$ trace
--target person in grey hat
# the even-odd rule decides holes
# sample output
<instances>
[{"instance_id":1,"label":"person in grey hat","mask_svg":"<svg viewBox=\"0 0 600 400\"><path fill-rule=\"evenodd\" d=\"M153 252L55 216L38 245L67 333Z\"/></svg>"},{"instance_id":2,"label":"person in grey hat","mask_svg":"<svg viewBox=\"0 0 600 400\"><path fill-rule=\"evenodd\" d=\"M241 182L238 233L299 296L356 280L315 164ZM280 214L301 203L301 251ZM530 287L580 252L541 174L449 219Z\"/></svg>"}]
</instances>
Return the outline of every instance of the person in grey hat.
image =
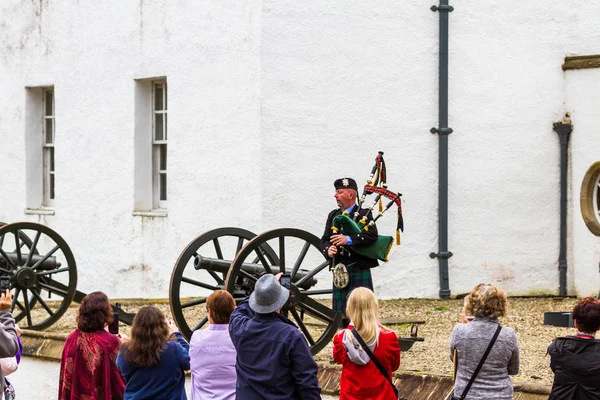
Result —
<instances>
[{"instance_id":1,"label":"person in grey hat","mask_svg":"<svg viewBox=\"0 0 600 400\"><path fill-rule=\"evenodd\" d=\"M320 388L317 378L317 365L312 356L306 339L295 325L287 318L279 313L289 298L289 290L279 284L280 275L264 274L255 284L255 288L248 300L242 301L230 316L229 333L237 352L236 369L237 376L236 391L236 398L247 400L261 399L272 400L288 400L293 399L320 400Z\"/></svg>"}]
</instances>

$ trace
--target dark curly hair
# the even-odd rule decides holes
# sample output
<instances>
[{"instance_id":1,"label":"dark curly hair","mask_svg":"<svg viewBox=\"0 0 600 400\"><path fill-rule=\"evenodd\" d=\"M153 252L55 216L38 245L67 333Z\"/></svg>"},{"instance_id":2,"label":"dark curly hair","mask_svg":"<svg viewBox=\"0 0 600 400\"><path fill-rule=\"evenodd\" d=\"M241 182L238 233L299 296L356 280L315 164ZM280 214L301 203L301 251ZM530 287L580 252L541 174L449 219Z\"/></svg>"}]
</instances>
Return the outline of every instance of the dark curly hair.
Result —
<instances>
[{"instance_id":1,"label":"dark curly hair","mask_svg":"<svg viewBox=\"0 0 600 400\"><path fill-rule=\"evenodd\" d=\"M592 297L586 297L578 302L573 311L573 319L577 322L578 328L580 331L588 333L594 333L600 329L600 301Z\"/></svg>"},{"instance_id":2,"label":"dark curly hair","mask_svg":"<svg viewBox=\"0 0 600 400\"><path fill-rule=\"evenodd\" d=\"M129 363L137 367L152 367L157 365L160 360L161 354L166 349L166 344L170 338L170 330L164 315L158 308L151 306L141 308L134 318L131 330L131 337L129 341L123 345L124 357Z\"/></svg>"},{"instance_id":3,"label":"dark curly hair","mask_svg":"<svg viewBox=\"0 0 600 400\"><path fill-rule=\"evenodd\" d=\"M235 301L230 293L224 290L217 290L208 296L206 304L208 310L209 308L212 320L216 324L228 324L230 320L230 316L236 306Z\"/></svg>"},{"instance_id":4,"label":"dark curly hair","mask_svg":"<svg viewBox=\"0 0 600 400\"><path fill-rule=\"evenodd\" d=\"M102 330L113 321L113 315L111 307L107 297L105 293L98 291L91 293L84 297L78 309L76 320L77 328L84 332L93 332Z\"/></svg>"},{"instance_id":5,"label":"dark curly hair","mask_svg":"<svg viewBox=\"0 0 600 400\"><path fill-rule=\"evenodd\" d=\"M501 289L491 284L485 284L481 283L474 288L469 295L466 304L466 309L467 315L472 315L480 318L482 317L494 319L504 316L506 314L507 302L507 297L505 292Z\"/></svg>"}]
</instances>

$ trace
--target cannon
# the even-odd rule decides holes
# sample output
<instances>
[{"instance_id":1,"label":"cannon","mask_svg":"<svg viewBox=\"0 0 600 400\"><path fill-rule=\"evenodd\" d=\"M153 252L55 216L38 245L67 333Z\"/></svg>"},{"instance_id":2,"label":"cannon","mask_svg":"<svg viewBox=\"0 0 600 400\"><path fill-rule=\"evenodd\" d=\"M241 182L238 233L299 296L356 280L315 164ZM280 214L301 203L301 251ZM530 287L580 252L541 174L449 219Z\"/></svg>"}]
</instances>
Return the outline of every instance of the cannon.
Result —
<instances>
[{"instance_id":1,"label":"cannon","mask_svg":"<svg viewBox=\"0 0 600 400\"><path fill-rule=\"evenodd\" d=\"M22 328L37 330L45 329L55 323L66 312L73 301L80 302L87 295L77 290L77 272L75 258L69 246L61 236L49 227L37 223L21 222L6 224L0 222L0 275L9 276L13 293L12 309L14 318ZM113 310L119 313L119 320L127 324L132 324L134 315L120 310L113 306Z\"/></svg>"},{"instance_id":2,"label":"cannon","mask_svg":"<svg viewBox=\"0 0 600 400\"><path fill-rule=\"evenodd\" d=\"M319 238L303 230L290 228L276 229L258 235L241 228L226 227L209 231L193 239L179 256L172 273L170 283L170 305L172 314L184 337L189 340L193 332L207 324L205 308L206 298L210 291L221 289L229 291L237 302L246 299L253 290L255 282L264 274L289 273L291 277L291 302L281 312L298 325L308 341L312 353L316 354L330 342L341 322L341 314L333 311L330 306L332 287L328 261L320 251Z\"/></svg>"}]
</instances>

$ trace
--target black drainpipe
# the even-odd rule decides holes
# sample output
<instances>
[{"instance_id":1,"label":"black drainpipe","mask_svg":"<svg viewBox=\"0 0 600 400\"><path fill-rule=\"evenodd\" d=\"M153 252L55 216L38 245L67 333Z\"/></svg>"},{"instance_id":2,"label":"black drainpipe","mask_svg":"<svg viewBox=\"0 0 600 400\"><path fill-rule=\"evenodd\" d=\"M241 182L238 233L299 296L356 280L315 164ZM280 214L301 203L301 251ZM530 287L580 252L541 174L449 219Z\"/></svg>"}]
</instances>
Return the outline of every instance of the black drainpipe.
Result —
<instances>
[{"instance_id":1,"label":"black drainpipe","mask_svg":"<svg viewBox=\"0 0 600 400\"><path fill-rule=\"evenodd\" d=\"M430 258L438 258L439 264L440 289L439 294L440 298L445 299L450 297L448 265L448 258L452 257L452 252L448 252L448 135L452 133L452 129L448 127L448 48L449 12L453 11L453 7L448 4L448 0L440 0L440 5L430 7L433 12L439 11L439 117L439 124L438 128L431 128L430 132L439 135L439 240L438 253L430 253Z\"/></svg>"},{"instance_id":2,"label":"black drainpipe","mask_svg":"<svg viewBox=\"0 0 600 400\"><path fill-rule=\"evenodd\" d=\"M566 258L567 248L567 179L568 157L568 141L573 128L568 113L562 122L553 123L553 130L558 133L560 142L560 171L561 175L560 180L560 236L559 269L559 296L567 296L567 262Z\"/></svg>"}]
</instances>

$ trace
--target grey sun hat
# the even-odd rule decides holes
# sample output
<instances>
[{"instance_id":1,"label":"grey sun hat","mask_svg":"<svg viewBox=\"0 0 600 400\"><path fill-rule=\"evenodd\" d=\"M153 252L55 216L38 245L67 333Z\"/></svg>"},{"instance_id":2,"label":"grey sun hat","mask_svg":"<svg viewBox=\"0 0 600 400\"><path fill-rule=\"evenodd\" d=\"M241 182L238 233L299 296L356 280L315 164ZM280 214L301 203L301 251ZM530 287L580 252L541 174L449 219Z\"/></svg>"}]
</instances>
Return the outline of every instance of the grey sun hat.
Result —
<instances>
[{"instance_id":1,"label":"grey sun hat","mask_svg":"<svg viewBox=\"0 0 600 400\"><path fill-rule=\"evenodd\" d=\"M249 305L252 310L260 314L266 314L274 312L282 307L287 301L289 297L289 290L280 285L274 275L266 274L259 278L255 285L254 291L251 294L249 300Z\"/></svg>"}]
</instances>

